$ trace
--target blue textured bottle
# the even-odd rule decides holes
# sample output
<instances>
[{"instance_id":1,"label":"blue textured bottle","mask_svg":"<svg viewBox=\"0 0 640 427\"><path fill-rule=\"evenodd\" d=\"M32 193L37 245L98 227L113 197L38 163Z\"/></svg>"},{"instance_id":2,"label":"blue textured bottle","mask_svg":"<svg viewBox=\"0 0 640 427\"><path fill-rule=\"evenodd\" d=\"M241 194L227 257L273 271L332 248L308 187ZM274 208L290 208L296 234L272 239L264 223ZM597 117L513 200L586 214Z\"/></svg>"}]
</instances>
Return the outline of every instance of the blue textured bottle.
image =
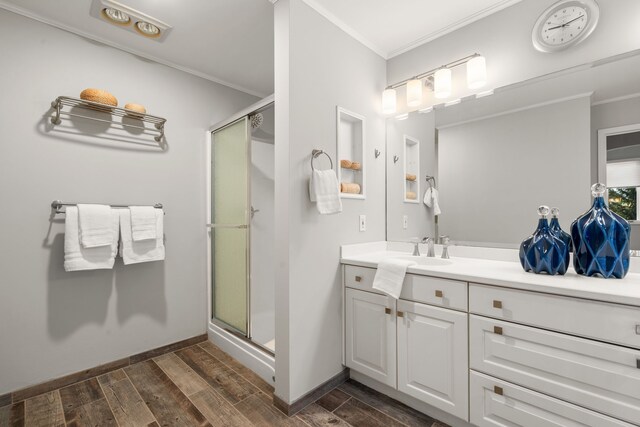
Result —
<instances>
[{"instance_id":1,"label":"blue textured bottle","mask_svg":"<svg viewBox=\"0 0 640 427\"><path fill-rule=\"evenodd\" d=\"M521 264L525 271L530 271L538 274L543 272L552 275L564 275L568 268L570 258L567 244L560 239L550 229L547 217L550 209L546 206L540 206L537 211L540 216L537 228L531 236L526 239L521 243L519 252Z\"/></svg>"},{"instance_id":2,"label":"blue textured bottle","mask_svg":"<svg viewBox=\"0 0 640 427\"><path fill-rule=\"evenodd\" d=\"M600 275L605 278L622 278L627 274L629 267L629 244L630 226L626 220L609 210L603 196L606 190L606 185L597 182L591 188L594 199L592 208L573 222L571 226L571 234L574 250L574 268L578 274L589 276Z\"/></svg>"},{"instance_id":3,"label":"blue textured bottle","mask_svg":"<svg viewBox=\"0 0 640 427\"><path fill-rule=\"evenodd\" d=\"M551 213L552 217L549 226L550 230L559 238L566 244L570 253L572 250L572 245L571 236L561 228L558 217L559 217L559 209L556 207L551 207Z\"/></svg>"}]
</instances>

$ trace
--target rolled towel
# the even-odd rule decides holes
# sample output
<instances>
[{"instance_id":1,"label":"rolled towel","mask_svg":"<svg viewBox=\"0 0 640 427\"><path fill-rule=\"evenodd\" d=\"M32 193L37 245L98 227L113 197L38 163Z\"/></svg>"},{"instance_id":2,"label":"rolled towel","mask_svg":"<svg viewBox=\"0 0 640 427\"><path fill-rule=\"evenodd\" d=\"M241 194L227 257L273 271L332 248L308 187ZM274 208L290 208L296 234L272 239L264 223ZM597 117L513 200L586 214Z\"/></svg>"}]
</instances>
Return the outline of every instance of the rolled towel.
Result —
<instances>
[{"instance_id":1,"label":"rolled towel","mask_svg":"<svg viewBox=\"0 0 640 427\"><path fill-rule=\"evenodd\" d=\"M156 209L151 206L130 206L129 208L131 215L131 230L133 241L137 242L143 240L156 239L157 237L156 222L157 224L156 215Z\"/></svg>"},{"instance_id":2,"label":"rolled towel","mask_svg":"<svg viewBox=\"0 0 640 427\"><path fill-rule=\"evenodd\" d=\"M406 180L409 181L415 181L417 178L418 177L414 174L406 174Z\"/></svg>"},{"instance_id":3,"label":"rolled towel","mask_svg":"<svg viewBox=\"0 0 640 427\"><path fill-rule=\"evenodd\" d=\"M351 167L349 167L353 170L361 170L362 167L360 162L352 162Z\"/></svg>"},{"instance_id":4,"label":"rolled towel","mask_svg":"<svg viewBox=\"0 0 640 427\"><path fill-rule=\"evenodd\" d=\"M107 205L87 204L77 204L79 218L80 238L81 243L84 248L92 248L96 247L109 246L113 243L114 239L117 240L117 231L114 236L112 225L112 211L111 207Z\"/></svg>"},{"instance_id":5,"label":"rolled towel","mask_svg":"<svg viewBox=\"0 0 640 427\"><path fill-rule=\"evenodd\" d=\"M344 160L340 160L340 163L342 168L351 168L352 166L352 162L350 160L342 159Z\"/></svg>"},{"instance_id":6,"label":"rolled towel","mask_svg":"<svg viewBox=\"0 0 640 427\"><path fill-rule=\"evenodd\" d=\"M407 191L405 196L407 200L415 200L417 199L417 195L416 193L411 191Z\"/></svg>"},{"instance_id":7,"label":"rolled towel","mask_svg":"<svg viewBox=\"0 0 640 427\"><path fill-rule=\"evenodd\" d=\"M342 193L356 194L360 194L361 188L359 184L355 183L342 183L341 182L340 187Z\"/></svg>"},{"instance_id":8,"label":"rolled towel","mask_svg":"<svg viewBox=\"0 0 640 427\"><path fill-rule=\"evenodd\" d=\"M78 208L74 206L70 206L66 208L64 245L64 268L66 272L100 269L109 269L113 268L117 249L119 217L118 213L115 209L110 211L110 227L113 232L113 239L109 246L86 248L80 243L79 226L79 217Z\"/></svg>"}]
</instances>

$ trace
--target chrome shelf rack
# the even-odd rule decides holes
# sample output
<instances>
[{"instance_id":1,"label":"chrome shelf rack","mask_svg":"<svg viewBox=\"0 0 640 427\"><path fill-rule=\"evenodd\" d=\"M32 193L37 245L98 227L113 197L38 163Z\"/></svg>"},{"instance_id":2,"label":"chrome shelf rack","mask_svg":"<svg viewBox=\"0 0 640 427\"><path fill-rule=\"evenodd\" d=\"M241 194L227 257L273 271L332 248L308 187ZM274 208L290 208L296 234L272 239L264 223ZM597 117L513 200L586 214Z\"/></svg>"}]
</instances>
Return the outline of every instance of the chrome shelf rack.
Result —
<instances>
[{"instance_id":1,"label":"chrome shelf rack","mask_svg":"<svg viewBox=\"0 0 640 427\"><path fill-rule=\"evenodd\" d=\"M101 122L117 124L125 128L132 128L140 130L153 132L157 131L158 135L154 136L155 141L160 142L164 137L164 127L167 119L147 114L142 114L121 108L84 100L77 98L63 96L59 96L50 104L55 113L51 118L51 123L55 125L61 124L61 115L74 117ZM75 108L80 108L89 111L106 113L115 116L130 119L131 122L139 122L140 124L127 123L119 121L110 120L73 113L69 111L64 111L64 107ZM147 127L143 123L151 123L155 128Z\"/></svg>"}]
</instances>

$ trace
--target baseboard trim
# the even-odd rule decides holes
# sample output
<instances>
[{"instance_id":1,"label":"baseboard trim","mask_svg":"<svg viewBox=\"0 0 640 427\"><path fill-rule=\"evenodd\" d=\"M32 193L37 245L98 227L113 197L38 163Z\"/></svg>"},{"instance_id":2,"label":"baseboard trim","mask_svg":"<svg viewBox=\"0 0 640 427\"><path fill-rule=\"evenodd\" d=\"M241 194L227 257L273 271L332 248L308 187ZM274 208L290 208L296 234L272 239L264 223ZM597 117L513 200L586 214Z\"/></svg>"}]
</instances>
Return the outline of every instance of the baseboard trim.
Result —
<instances>
[{"instance_id":1,"label":"baseboard trim","mask_svg":"<svg viewBox=\"0 0 640 427\"><path fill-rule=\"evenodd\" d=\"M273 403L275 407L288 416L293 416L307 406L314 402L327 393L346 381L350 377L349 369L345 367L345 369L330 379L304 395L290 404L287 403L276 395L273 396Z\"/></svg>"},{"instance_id":2,"label":"baseboard trim","mask_svg":"<svg viewBox=\"0 0 640 427\"><path fill-rule=\"evenodd\" d=\"M133 364L196 344L207 340L207 334L202 334L193 337L150 350L131 356L57 378L32 386L21 389L0 397L0 403L8 400L7 404L14 404L38 395L71 385L119 369L126 367ZM8 395L11 399L6 399Z\"/></svg>"}]
</instances>

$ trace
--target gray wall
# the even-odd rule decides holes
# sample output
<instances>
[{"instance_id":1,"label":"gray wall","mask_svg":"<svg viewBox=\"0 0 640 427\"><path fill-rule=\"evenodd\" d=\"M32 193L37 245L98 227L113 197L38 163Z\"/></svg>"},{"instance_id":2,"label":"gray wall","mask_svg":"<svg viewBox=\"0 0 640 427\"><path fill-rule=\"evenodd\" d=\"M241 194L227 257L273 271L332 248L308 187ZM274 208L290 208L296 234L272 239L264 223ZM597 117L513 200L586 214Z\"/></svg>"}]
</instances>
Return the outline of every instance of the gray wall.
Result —
<instances>
[{"instance_id":1,"label":"gray wall","mask_svg":"<svg viewBox=\"0 0 640 427\"><path fill-rule=\"evenodd\" d=\"M437 160L435 140L435 111L428 114L411 114L409 118L401 121L391 118L386 120L387 151L387 240L394 241L406 241L415 237L435 236L435 226L433 210L426 207L423 202L424 193L428 187L425 181L426 175L437 176ZM420 188L418 196L418 204L404 202L404 196L403 187L405 178L403 168L404 159L403 154L404 134L420 140L420 173L418 177ZM403 229L403 215L408 217L408 229ZM401 159L396 163L392 162L395 154Z\"/></svg>"},{"instance_id":2,"label":"gray wall","mask_svg":"<svg viewBox=\"0 0 640 427\"><path fill-rule=\"evenodd\" d=\"M2 62L0 117L0 192L5 203L0 211L0 234L5 242L0 248L0 339L0 394L206 332L207 316L205 206L205 132L208 127L256 101L254 97L96 43L0 9L0 55ZM124 267L119 260L114 270L65 273L63 269L63 215L50 220L49 205L53 199L82 202L150 204L161 201L165 206L166 261ZM76 96L85 87L106 88L116 95L121 103L138 102L146 105L150 113L166 117L168 150L140 144L152 140L122 132L112 138L105 134L113 132L94 122L75 120L54 128L49 125L49 103L59 95Z\"/></svg>"},{"instance_id":3,"label":"gray wall","mask_svg":"<svg viewBox=\"0 0 640 427\"><path fill-rule=\"evenodd\" d=\"M591 107L591 154L593 159L591 173L593 182L597 181L597 170L598 160L597 156L598 138L598 130L603 129L640 123L640 97L636 97L628 99L604 104L596 105ZM631 224L631 234L630 249L640 249L640 224Z\"/></svg>"},{"instance_id":4,"label":"gray wall","mask_svg":"<svg viewBox=\"0 0 640 427\"><path fill-rule=\"evenodd\" d=\"M516 246L535 229L537 219L536 208L542 204L560 207L561 226L566 230L574 219L589 207L590 195L590 161L589 144L590 122L590 98L585 97L439 129L438 146L441 205L443 213L439 220L439 232L450 236L455 241L493 243Z\"/></svg>"},{"instance_id":5,"label":"gray wall","mask_svg":"<svg viewBox=\"0 0 640 427\"><path fill-rule=\"evenodd\" d=\"M341 371L342 330L341 325L342 286L339 261L341 244L385 240L385 157L374 158L374 149L385 150L385 122L379 111L381 90L386 84L385 60L342 31L300 0L280 0L275 4L276 98L276 234L277 238L276 305L276 395L288 402L295 400ZM336 163L336 105L366 116L366 200L343 199L344 212L337 215L321 216L309 200L308 181L311 172L309 163L312 148L326 149ZM361 213L367 215L367 232L358 232L358 217Z\"/></svg>"}]
</instances>

